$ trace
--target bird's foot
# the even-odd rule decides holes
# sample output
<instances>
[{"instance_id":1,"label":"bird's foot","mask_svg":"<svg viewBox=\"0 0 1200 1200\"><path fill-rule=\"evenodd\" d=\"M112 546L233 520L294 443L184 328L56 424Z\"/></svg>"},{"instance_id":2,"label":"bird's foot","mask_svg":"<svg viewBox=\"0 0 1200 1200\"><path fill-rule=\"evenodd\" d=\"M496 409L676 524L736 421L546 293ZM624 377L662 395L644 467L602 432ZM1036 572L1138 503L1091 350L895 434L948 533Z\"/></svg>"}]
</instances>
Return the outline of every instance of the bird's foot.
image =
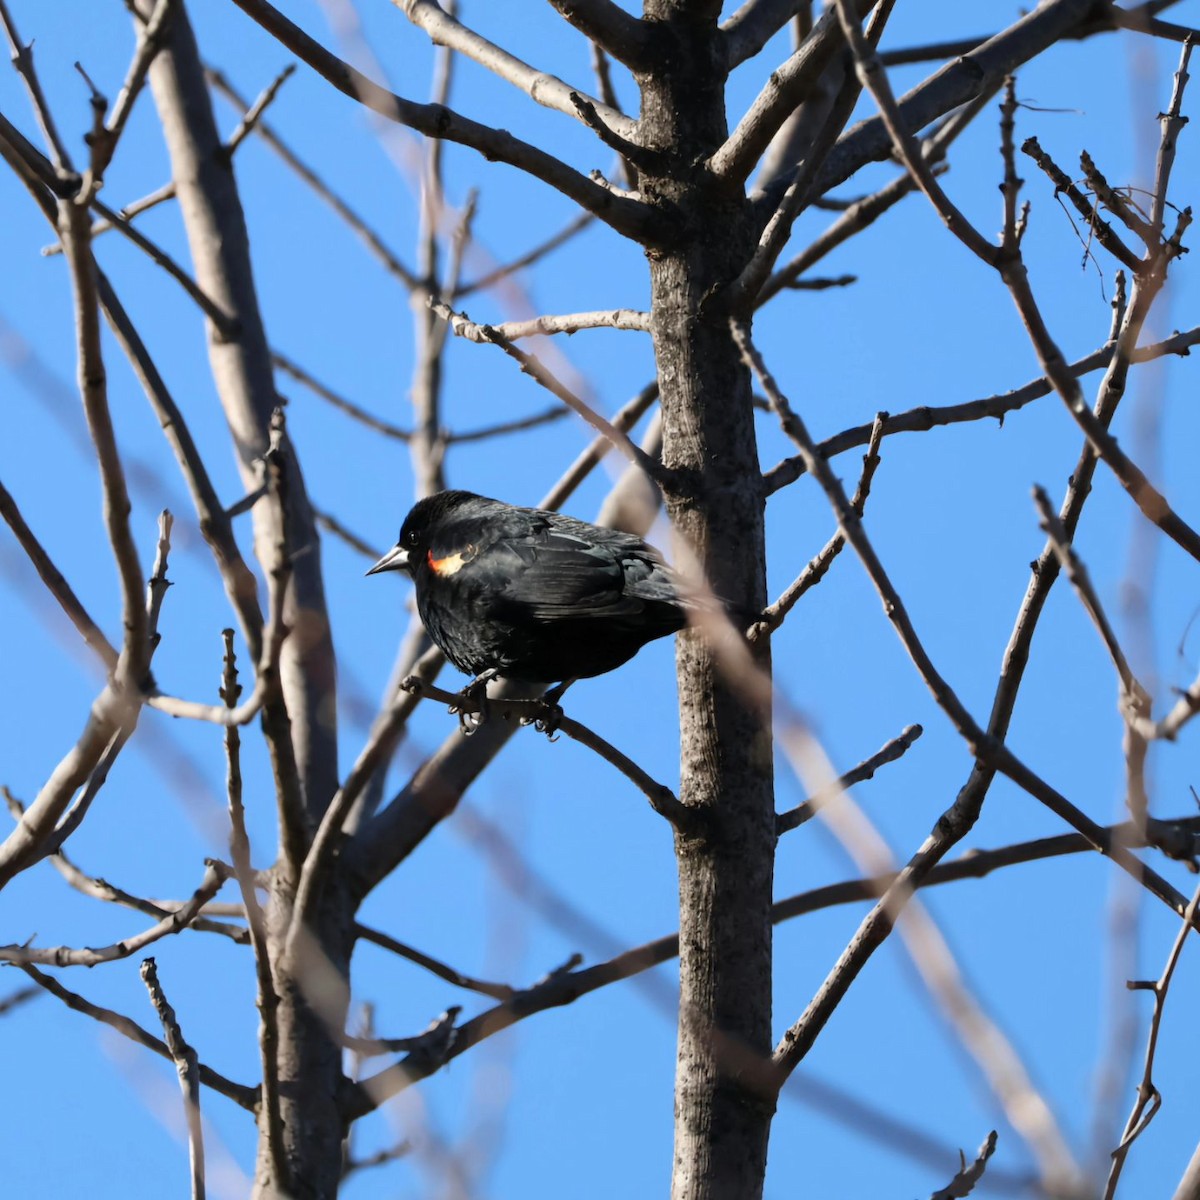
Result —
<instances>
[{"instance_id":1,"label":"bird's foot","mask_svg":"<svg viewBox=\"0 0 1200 1200\"><path fill-rule=\"evenodd\" d=\"M551 741L556 740L556 735L565 714L559 702L567 689L574 680L569 679L550 689L536 702L540 710L539 715L522 718L521 725L533 725L538 732L545 733Z\"/></svg>"},{"instance_id":2,"label":"bird's foot","mask_svg":"<svg viewBox=\"0 0 1200 1200\"><path fill-rule=\"evenodd\" d=\"M552 741L557 740L557 731L564 717L564 712L560 705L552 700L544 698L534 702L540 710L538 714L521 718L521 725L532 725L539 733L543 733Z\"/></svg>"},{"instance_id":3,"label":"bird's foot","mask_svg":"<svg viewBox=\"0 0 1200 1200\"><path fill-rule=\"evenodd\" d=\"M478 676L459 692L458 696L462 703L450 706L449 711L458 715L460 731L465 736L469 736L478 730L489 718L490 708L487 692L487 683L496 676L494 671L487 671Z\"/></svg>"}]
</instances>

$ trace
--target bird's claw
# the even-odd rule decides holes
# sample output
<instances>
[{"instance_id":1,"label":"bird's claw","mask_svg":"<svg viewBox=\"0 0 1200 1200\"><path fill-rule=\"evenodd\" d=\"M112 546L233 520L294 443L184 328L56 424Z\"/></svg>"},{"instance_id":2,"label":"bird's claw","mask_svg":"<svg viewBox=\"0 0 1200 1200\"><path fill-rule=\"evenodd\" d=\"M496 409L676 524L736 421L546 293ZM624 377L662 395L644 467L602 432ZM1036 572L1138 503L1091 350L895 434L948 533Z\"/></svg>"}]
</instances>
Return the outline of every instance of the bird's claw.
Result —
<instances>
[{"instance_id":1,"label":"bird's claw","mask_svg":"<svg viewBox=\"0 0 1200 1200\"><path fill-rule=\"evenodd\" d=\"M460 730L464 736L470 736L486 723L491 713L487 693L487 679L476 679L462 689L458 695L462 703L451 705L449 711L458 715Z\"/></svg>"},{"instance_id":2,"label":"bird's claw","mask_svg":"<svg viewBox=\"0 0 1200 1200\"><path fill-rule=\"evenodd\" d=\"M557 731L564 717L563 708L552 700L543 699L538 702L540 710L539 714L520 718L521 726L532 725L536 731L544 734L552 741L557 741Z\"/></svg>"}]
</instances>

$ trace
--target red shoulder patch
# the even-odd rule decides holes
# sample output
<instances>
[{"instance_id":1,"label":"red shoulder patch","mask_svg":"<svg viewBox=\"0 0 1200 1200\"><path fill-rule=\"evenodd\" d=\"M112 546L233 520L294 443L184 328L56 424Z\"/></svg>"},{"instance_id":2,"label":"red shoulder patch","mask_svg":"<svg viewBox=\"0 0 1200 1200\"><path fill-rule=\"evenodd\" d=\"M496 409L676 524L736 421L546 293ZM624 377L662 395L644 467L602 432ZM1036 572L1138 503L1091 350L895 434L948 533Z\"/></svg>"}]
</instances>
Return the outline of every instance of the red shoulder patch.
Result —
<instances>
[{"instance_id":1,"label":"red shoulder patch","mask_svg":"<svg viewBox=\"0 0 1200 1200\"><path fill-rule=\"evenodd\" d=\"M433 572L439 576L446 577L454 575L475 557L475 547L469 544L464 550L441 558L435 558L431 549L427 554L427 562Z\"/></svg>"}]
</instances>

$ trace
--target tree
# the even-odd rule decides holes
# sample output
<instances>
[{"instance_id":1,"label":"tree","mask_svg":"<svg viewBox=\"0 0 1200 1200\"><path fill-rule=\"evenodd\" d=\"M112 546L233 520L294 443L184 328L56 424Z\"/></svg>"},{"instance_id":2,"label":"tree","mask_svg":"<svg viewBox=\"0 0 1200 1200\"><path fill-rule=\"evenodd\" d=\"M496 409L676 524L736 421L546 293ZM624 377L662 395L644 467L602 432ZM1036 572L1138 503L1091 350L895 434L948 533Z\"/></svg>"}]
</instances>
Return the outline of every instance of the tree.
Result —
<instances>
[{"instance_id":1,"label":"tree","mask_svg":"<svg viewBox=\"0 0 1200 1200\"><path fill-rule=\"evenodd\" d=\"M184 1087L196 1194L205 1177L198 1097L203 1086L255 1114L257 1196L330 1197L359 1166L412 1149L452 1194L472 1194L471 1171L427 1132L365 1159L346 1147L349 1130L504 1029L679 956L673 1196L760 1196L776 1104L837 1013L842 1023L894 928L1034 1164L1028 1180L990 1137L972 1165L944 1156L924 1187L1021 1186L1045 1196L1110 1194L1155 1104L1153 1047L1125 1138L1113 1139L1110 1098L1095 1123L1114 1166L1086 1161L982 1000L973 995L916 889L1038 859L1097 851L1145 897L1156 1035L1192 907L1183 875L1200 825L1174 797L1185 777L1152 747L1175 740L1200 704L1200 686L1173 697L1152 677L1155 622L1175 637L1187 621L1186 575L1200 547L1168 456L1113 424L1134 364L1186 353L1200 332L1165 334L1154 322L1191 216L1173 180L1191 33L1159 15L1171 5L1050 0L985 37L934 27L905 50L893 4L749 2L731 14L701 0L647 0L639 17L605 0L552 0L566 84L502 13L463 14L426 0L395 4L438 49L429 105L365 67L312 33L318 14L235 0L246 17L171 0L133 0L135 47L117 99L86 61L94 115L86 152L76 151L71 93L21 39L41 13L1 13L36 125L3 104L0 151L64 258L72 298L78 383L104 500L103 533L118 571L119 618L98 561L53 527L58 475L0 493L9 529L105 674L80 735L51 761L30 731L62 684L29 668L8 728L23 729L0 885L23 897L4 956L47 992L176 1062ZM575 411L598 437L542 502L558 508L613 446L630 464L609 492L601 519L646 532L662 501L677 562L724 601L677 638L679 786L664 785L661 745L627 752L612 726L637 690L626 674L597 684L598 708L571 697L559 732L625 775L672 837L678 874L679 933L586 966L573 957L528 987L471 978L414 949L381 898L406 874L511 739L524 749L529 775L582 762L517 723L548 718L537 699L505 686L472 736L427 701L456 701L414 623L370 729L346 733L346 663L379 662L388 627L383 601L330 589L321 531L364 549L344 525L345 503L374 537L395 526L408 494L462 482L521 502L557 414ZM252 216L243 149L262 139L379 258L416 312L410 422L341 396L277 343L262 282L277 266L306 297L310 355L353 334L375 294L328 269L319 237L292 232L275 259L257 251L294 222L295 190L271 190ZM408 266L354 210L372 183L314 174L264 121L284 75L249 106L212 67L191 19L233 31L259 77L281 46L300 61L306 123L348 113L328 84L393 128L379 136L400 156L396 127L424 134L417 265ZM118 784L137 784L126 746L158 757L176 784L188 754L208 773L223 738L228 819L178 850L195 871L206 838L216 851L190 901L154 902L72 865L73 848L106 849L98 817ZM1146 187L1115 182L1114 147L1077 140L1079 180L1026 129L1071 143L1014 84L1080 55L1091 98L1105 90L1099 48L1120 28L1177 56L1147 92L1165 115ZM217 576L182 584L183 510L161 520L154 567L146 570L147 506L167 489L121 446L136 416L114 403L116 359L128 361L187 487L187 522L202 535ZM484 999L398 1038L359 1023L358 1005L387 985L358 971L364 945L377 945ZM152 926L100 949L46 945L26 906L51 865L86 895L148 913ZM570 316L474 323L462 305L573 239L587 248L565 294L589 300ZM218 938L238 944L242 985L253 960L259 1063L220 1053L197 1029ZM922 257L890 261L881 307L900 335L859 321L852 279L811 274L828 253L883 225L920 240ZM935 729L938 762L906 777L926 798L895 839L902 868L846 791ZM112 975L175 932L179 978L142 967L164 1038L76 990L70 967L101 964ZM777 902L777 853L819 810L863 877ZM773 924L852 899L868 906L813 972L781 977L772 966ZM987 400L879 405L862 364L902 347L936 367L885 365L892 391L950 374L989 379ZM631 351L590 390L551 343L530 354L526 337L607 328L613 343L648 335L654 367ZM1130 574L1146 605L1120 629L1106 597L1123 554L1110 536L1077 551L1093 486L1107 515L1134 513ZM554 395L554 408L515 418L506 406L464 434L455 398L520 370ZM278 395L283 378L410 449L412 485L355 494L396 469L386 450L323 431L332 417ZM917 455L946 513L922 513L920 483L869 497L894 435L957 427ZM522 99L514 121L535 127L531 98L557 118L527 138L506 132L500 101L474 78L471 108L450 107L457 61L485 67ZM1054 819L1007 829L1003 850L952 858L983 814L1032 799ZM459 175L494 186L484 158L516 168L525 209L493 223ZM1120 751L1126 819L1108 824L1094 793L1105 773L1075 779L1061 757L1108 762ZM968 296L988 335L960 365L949 315ZM119 211L103 196L153 185L155 122L168 152L170 185ZM1054 620L1081 648L1066 665L1038 631L1052 594L1075 593ZM1073 741L1014 723L1032 669L1039 722L1079 720ZM1160 1192L1182 1175L1194 1133L1181 1124L1153 1186ZM526 259L471 277L488 244L539 242ZM111 226L167 273L186 301L118 252ZM233 96L245 115L230 139L219 135L212 92ZM1103 1057L1121 1100L1133 1051L1119 1038ZM959 928L999 939L1007 897ZM852 422L819 394L825 346ZM896 1099L846 1120L880 1140ZM853 737L859 766L839 776L825 747ZM235 451L237 477L220 465L214 397ZM842 486L836 456L866 448L856 486ZM177 640L168 581L194 587ZM779 1186L838 1195L814 1167ZM418 723L444 740L431 753L404 754ZM609 421L610 371L636 396ZM814 591L845 546L841 594ZM897 100L889 72L934 68ZM209 693L224 625L221 703L183 698ZM544 212L566 203L571 223L546 241ZM1056 905L1078 903L1078 885L1060 865ZM990 644L983 654L946 634L954 621ZM892 1032L887 1013L868 1015L853 1037ZM1032 380L1009 392L1017 353L1032 362ZM1078 241L1052 214L1051 195L1075 214ZM1066 479L1027 507L1030 478ZM147 818L115 835L150 849ZM207 384L193 355L201 322L207 334ZM1160 556L1172 585L1155 591L1148 555ZM765 448L787 438L787 458L764 470ZM578 82L585 52L595 65L595 96ZM792 580L771 603L767 567ZM919 1157L918 1119L897 1138ZM1066 276L1082 241L1087 275ZM391 311L370 349L390 347ZM888 721L883 750L860 744ZM617 166L588 174L600 148ZM154 305L173 306L169 340ZM778 535L768 563L767 507ZM1070 1003L1096 1011L1084 985ZM654 408L639 445L628 434Z\"/></svg>"}]
</instances>

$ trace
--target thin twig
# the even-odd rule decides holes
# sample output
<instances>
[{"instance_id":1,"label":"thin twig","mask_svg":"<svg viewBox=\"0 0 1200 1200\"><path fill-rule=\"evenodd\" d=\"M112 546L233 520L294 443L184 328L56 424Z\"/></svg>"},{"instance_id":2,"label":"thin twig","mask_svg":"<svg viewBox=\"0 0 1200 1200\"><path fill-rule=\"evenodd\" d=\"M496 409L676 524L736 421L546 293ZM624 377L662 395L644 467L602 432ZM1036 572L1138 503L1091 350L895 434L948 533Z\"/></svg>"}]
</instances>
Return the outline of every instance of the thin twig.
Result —
<instances>
[{"instance_id":1,"label":"thin twig","mask_svg":"<svg viewBox=\"0 0 1200 1200\"><path fill-rule=\"evenodd\" d=\"M841 776L828 788L816 794L792 809L779 813L776 819L776 834L780 836L800 826L815 816L823 804L840 795L849 788L872 778L880 766L900 759L924 732L922 726L915 724L905 728L899 736L889 741L875 753Z\"/></svg>"},{"instance_id":2,"label":"thin twig","mask_svg":"<svg viewBox=\"0 0 1200 1200\"><path fill-rule=\"evenodd\" d=\"M204 906L218 892L229 875L224 865L208 859L204 878L190 899L178 910L170 913L155 925L139 934L101 948L72 948L61 946L43 949L27 945L0 945L0 960L17 965L35 964L59 967L82 966L90 967L128 957L166 936L177 934L188 928Z\"/></svg>"},{"instance_id":3,"label":"thin twig","mask_svg":"<svg viewBox=\"0 0 1200 1200\"><path fill-rule=\"evenodd\" d=\"M1193 926L1200 900L1200 889L1197 889L1184 915L1161 975L1154 981L1128 981L1127 986L1132 990L1147 990L1153 993L1154 1003L1141 1079L1137 1088L1137 1096L1126 1123L1120 1142L1112 1153L1112 1163L1102 1200L1112 1200L1129 1151L1153 1119L1161 1106L1162 1096L1153 1080L1153 1069L1168 992L1187 937Z\"/></svg>"},{"instance_id":4,"label":"thin twig","mask_svg":"<svg viewBox=\"0 0 1200 1200\"><path fill-rule=\"evenodd\" d=\"M479 714L486 707L489 714L547 725L551 732L560 732L593 750L621 772L643 792L654 810L678 828L686 826L692 814L666 786L655 781L634 762L594 732L571 718L552 713L541 700L521 700L468 697L439 688L411 675L400 684L403 691L446 704L461 715Z\"/></svg>"},{"instance_id":5,"label":"thin twig","mask_svg":"<svg viewBox=\"0 0 1200 1200\"><path fill-rule=\"evenodd\" d=\"M561 192L626 236L652 243L670 234L663 216L639 198L629 195L620 195L567 165L555 156L502 130L471 120L444 106L416 104L385 89L327 50L265 0L233 0L248 15L339 90L385 118L411 128L423 134L467 146L488 157L518 168Z\"/></svg>"},{"instance_id":6,"label":"thin twig","mask_svg":"<svg viewBox=\"0 0 1200 1200\"><path fill-rule=\"evenodd\" d=\"M191 701L166 694L156 689L149 691L146 704L173 717L193 719L227 727L246 724L278 693L280 660L289 631L284 617L287 583L291 573L291 562L286 547L286 534L283 530L285 521L280 524L280 542L274 547L275 559L268 573L270 606L269 620L264 633L260 658L256 665L255 685L247 700L235 707ZM272 420L269 447L263 460L267 492L279 507L280 512L286 514L286 481L283 451L284 427L282 410L277 409Z\"/></svg>"},{"instance_id":7,"label":"thin twig","mask_svg":"<svg viewBox=\"0 0 1200 1200\"><path fill-rule=\"evenodd\" d=\"M1145 692L1132 671L1104 610L1086 567L1075 551L1058 516L1054 511L1048 496L1042 487L1034 486L1033 495L1040 520L1040 525L1053 547L1061 565L1097 630L1119 676L1123 693Z\"/></svg>"},{"instance_id":8,"label":"thin twig","mask_svg":"<svg viewBox=\"0 0 1200 1200\"><path fill-rule=\"evenodd\" d=\"M795 220L817 192L817 183L825 163L835 147L838 137L851 117L861 91L861 82L852 74L847 73L826 117L805 158L789 173L786 184L762 230L755 250L746 266L729 290L729 301L734 311L749 311L754 305L790 236ZM831 12L827 10L805 46L824 47L826 56L837 43L837 28ZM866 38L872 48L876 45L891 14L894 0L884 0L875 8ZM727 147L739 137L736 130ZM725 148L712 159L715 165ZM736 170L747 164L742 160Z\"/></svg>"},{"instance_id":9,"label":"thin twig","mask_svg":"<svg viewBox=\"0 0 1200 1200\"><path fill-rule=\"evenodd\" d=\"M479 64L501 79L524 91L536 103L569 116L579 116L571 97L579 92L554 75L539 71L459 22L448 12L432 0L391 0L409 19L427 33L434 44L444 46ZM636 121L588 96L587 101L597 113L599 119L608 132L628 140L635 135Z\"/></svg>"},{"instance_id":10,"label":"thin twig","mask_svg":"<svg viewBox=\"0 0 1200 1200\"><path fill-rule=\"evenodd\" d=\"M226 784L230 825L230 851L234 873L241 895L254 957L257 986L256 1002L260 1017L259 1044L263 1076L261 1095L265 1110L267 1146L277 1179L284 1181L290 1178L285 1146L280 1101L279 1059L280 1041L277 1012L280 1001L274 985L266 920L258 899L243 805L239 729L232 725L225 730ZM226 629L222 634L224 645L221 697L227 707L235 708L240 692L232 630Z\"/></svg>"},{"instance_id":11,"label":"thin twig","mask_svg":"<svg viewBox=\"0 0 1200 1200\"><path fill-rule=\"evenodd\" d=\"M776 630L803 595L821 581L846 543L841 531L835 533L777 600L766 608L759 619L747 632L747 639L754 641ZM863 458L863 468L850 506L861 518L868 497L875 472L880 462L879 447L888 418L888 413L880 412L873 421L867 452Z\"/></svg>"},{"instance_id":12,"label":"thin twig","mask_svg":"<svg viewBox=\"0 0 1200 1200\"><path fill-rule=\"evenodd\" d=\"M166 919L183 907L183 901L157 902L134 895L104 879L87 874L60 849L46 856L65 881L78 892L89 897L135 910L160 920ZM190 923L189 928L197 931L221 934L242 945L250 941L247 928L197 916ZM0 793L6 801L10 814L19 821L25 807L6 786L0 785ZM206 904L202 911L211 912L215 906ZM243 915L240 906L236 915Z\"/></svg>"},{"instance_id":13,"label":"thin twig","mask_svg":"<svg viewBox=\"0 0 1200 1200\"><path fill-rule=\"evenodd\" d=\"M283 84L290 78L296 68L294 63L289 63L259 95L246 111L237 127L225 142L224 150L227 156L231 156L259 124L266 110L274 101Z\"/></svg>"},{"instance_id":14,"label":"thin twig","mask_svg":"<svg viewBox=\"0 0 1200 1200\"><path fill-rule=\"evenodd\" d=\"M571 240L590 225L596 219L593 213L585 212L576 216L563 228L519 257L490 271L476 279L460 284L450 297L451 302L456 301L476 291L491 289L512 275L536 263Z\"/></svg>"},{"instance_id":15,"label":"thin twig","mask_svg":"<svg viewBox=\"0 0 1200 1200\"><path fill-rule=\"evenodd\" d=\"M472 430L448 432L445 437L446 445L475 442L522 432L564 419L569 415L568 410L560 405L555 405L531 416L497 423Z\"/></svg>"},{"instance_id":16,"label":"thin twig","mask_svg":"<svg viewBox=\"0 0 1200 1200\"><path fill-rule=\"evenodd\" d=\"M517 993L510 985L489 982L469 976L381 931L356 923L354 932L356 937L396 954L422 967L437 977L455 986L503 1001L510 999Z\"/></svg>"},{"instance_id":17,"label":"thin twig","mask_svg":"<svg viewBox=\"0 0 1200 1200\"><path fill-rule=\"evenodd\" d=\"M320 527L326 530L372 562L378 561L384 552L379 546L373 545L352 531L330 513L311 505L315 520Z\"/></svg>"},{"instance_id":18,"label":"thin twig","mask_svg":"<svg viewBox=\"0 0 1200 1200\"><path fill-rule=\"evenodd\" d=\"M142 962L140 973L164 1029L166 1044L177 1070L183 1095L186 1122L188 1130L192 1200L205 1200L205 1169L203 1135L200 1107L200 1070L197 1052L185 1039L174 1010L167 1000L158 978L155 959L148 958Z\"/></svg>"},{"instance_id":19,"label":"thin twig","mask_svg":"<svg viewBox=\"0 0 1200 1200\"><path fill-rule=\"evenodd\" d=\"M1124 243L1108 223L1101 218L1093 205L1078 187L1042 148L1036 137L1028 137L1020 148L1048 177L1055 186L1056 194L1065 195L1084 218L1089 235L1093 237L1132 273L1140 268L1140 259Z\"/></svg>"},{"instance_id":20,"label":"thin twig","mask_svg":"<svg viewBox=\"0 0 1200 1200\"><path fill-rule=\"evenodd\" d=\"M540 335L547 336L562 333L570 335L583 330L601 328L648 332L650 328L650 313L627 309L613 309L557 315L548 315L527 319L505 322L488 327L501 337L513 341Z\"/></svg>"},{"instance_id":21,"label":"thin twig","mask_svg":"<svg viewBox=\"0 0 1200 1200\"><path fill-rule=\"evenodd\" d=\"M387 247L378 233L309 166L298 157L270 125L259 119L254 131L316 195L330 206L389 272L409 291L420 290L420 285L414 273ZM210 84L243 110L250 108L248 102L218 69L207 67L204 72Z\"/></svg>"},{"instance_id":22,"label":"thin twig","mask_svg":"<svg viewBox=\"0 0 1200 1200\"><path fill-rule=\"evenodd\" d=\"M375 416L319 381L293 360L278 351L272 351L272 362L276 367L307 388L313 393L347 415L371 429L389 438L406 443L413 437L412 432L394 425Z\"/></svg>"},{"instance_id":23,"label":"thin twig","mask_svg":"<svg viewBox=\"0 0 1200 1200\"><path fill-rule=\"evenodd\" d=\"M791 286L801 274L851 237L866 228L902 199L917 189L910 173L904 172L874 194L852 202L829 227L804 250L768 277L757 295L756 305L761 307L782 289ZM988 89L956 112L947 117L933 134L922 142L922 154L936 173L944 168L944 158L951 144L968 127L994 94L994 89Z\"/></svg>"},{"instance_id":24,"label":"thin twig","mask_svg":"<svg viewBox=\"0 0 1200 1200\"><path fill-rule=\"evenodd\" d=\"M25 521L14 499L0 482L0 513L29 558L49 592L85 642L97 655L109 672L116 668L118 653L88 613L85 607Z\"/></svg>"},{"instance_id":25,"label":"thin twig","mask_svg":"<svg viewBox=\"0 0 1200 1200\"><path fill-rule=\"evenodd\" d=\"M921 406L888 416L881 431L884 438L901 433L926 431L934 428L990 418L1003 422L1006 416L1053 392L1055 387L1042 375L1017 389L988 398L943 406ZM1162 341L1127 352L1122 347L1119 358L1133 364L1148 362L1172 354L1187 356L1193 347L1200 345L1200 325ZM818 453L825 459L868 444L873 428L873 424L862 424L843 431L817 444ZM801 455L784 459L763 476L769 494L798 480L806 471ZM1077 377L1097 370L1111 368L1119 353L1115 337L1103 347L1069 365L1066 369Z\"/></svg>"},{"instance_id":26,"label":"thin twig","mask_svg":"<svg viewBox=\"0 0 1200 1200\"><path fill-rule=\"evenodd\" d=\"M630 461L639 464L649 477L660 483L665 483L663 467L648 455L622 431L618 429L567 388L535 356L520 350L493 326L476 324L444 303L434 301L430 305L431 309L448 322L453 333L468 340L483 344L489 343L497 346L518 363L524 373L528 374L580 416L603 436Z\"/></svg>"},{"instance_id":27,"label":"thin twig","mask_svg":"<svg viewBox=\"0 0 1200 1200\"><path fill-rule=\"evenodd\" d=\"M26 44L21 41L8 8L7 0L0 0L0 21L3 25L10 49L13 66L21 78L29 95L34 114L53 159L56 170L62 175L70 175L74 170L71 157L60 135L50 107L46 99L33 63L33 43Z\"/></svg>"},{"instance_id":28,"label":"thin twig","mask_svg":"<svg viewBox=\"0 0 1200 1200\"><path fill-rule=\"evenodd\" d=\"M976 1185L983 1176L987 1163L994 1153L997 1142L997 1132L992 1130L979 1149L973 1162L968 1164L963 1157L962 1168L948 1185L932 1194L930 1200L959 1200L970 1195Z\"/></svg>"}]
</instances>

